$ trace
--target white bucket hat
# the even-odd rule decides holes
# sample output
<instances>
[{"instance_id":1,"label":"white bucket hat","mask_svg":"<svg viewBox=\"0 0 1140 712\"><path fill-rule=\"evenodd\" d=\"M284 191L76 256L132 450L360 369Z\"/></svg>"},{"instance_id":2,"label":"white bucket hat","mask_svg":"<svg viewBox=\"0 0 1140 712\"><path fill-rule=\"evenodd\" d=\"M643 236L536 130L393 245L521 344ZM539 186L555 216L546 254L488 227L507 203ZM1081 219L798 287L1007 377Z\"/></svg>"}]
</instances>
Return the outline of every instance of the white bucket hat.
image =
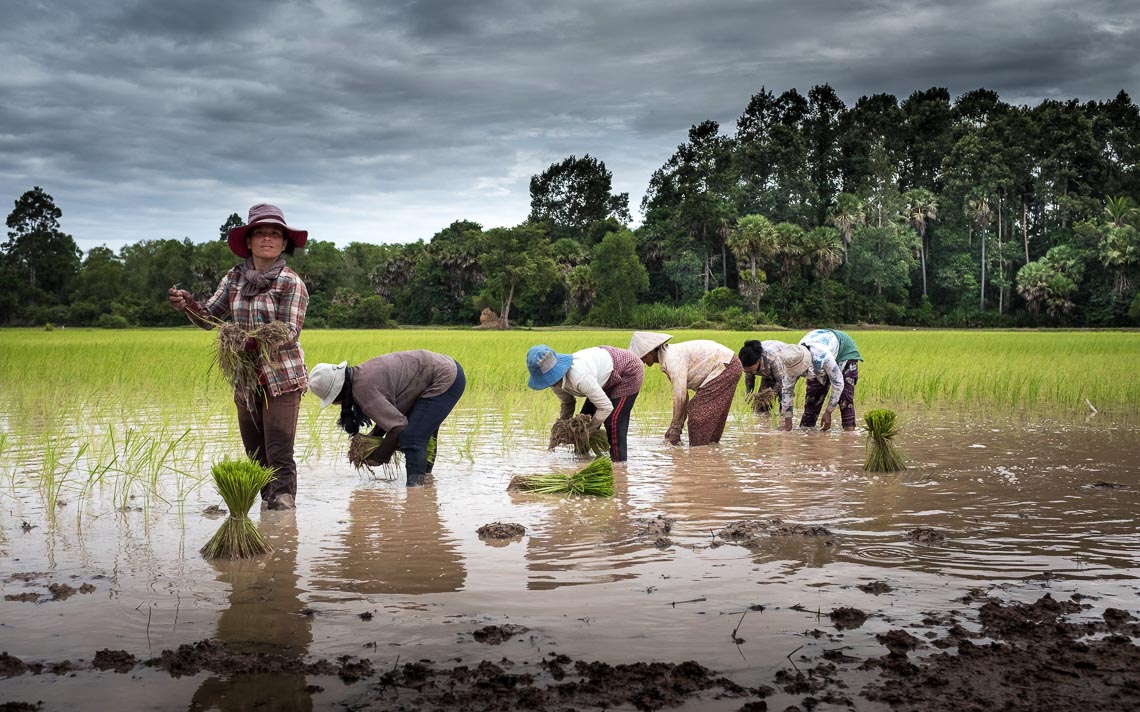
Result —
<instances>
[{"instance_id":1,"label":"white bucket hat","mask_svg":"<svg viewBox=\"0 0 1140 712\"><path fill-rule=\"evenodd\" d=\"M639 359L661 346L671 339L672 335L662 333L643 331L635 331L632 335L629 348Z\"/></svg>"},{"instance_id":2,"label":"white bucket hat","mask_svg":"<svg viewBox=\"0 0 1140 712\"><path fill-rule=\"evenodd\" d=\"M347 362L343 361L336 365L325 363L318 363L309 371L308 382L309 391L320 399L320 406L323 410L339 396L344 384L346 373Z\"/></svg>"}]
</instances>

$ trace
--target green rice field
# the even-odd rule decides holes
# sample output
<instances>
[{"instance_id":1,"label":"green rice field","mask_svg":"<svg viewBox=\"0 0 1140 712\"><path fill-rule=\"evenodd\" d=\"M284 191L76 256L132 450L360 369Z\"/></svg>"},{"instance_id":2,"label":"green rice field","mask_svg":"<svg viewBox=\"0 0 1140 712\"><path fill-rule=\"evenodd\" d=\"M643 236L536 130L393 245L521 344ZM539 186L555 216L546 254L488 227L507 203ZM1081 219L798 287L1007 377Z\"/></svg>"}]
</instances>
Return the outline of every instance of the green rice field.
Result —
<instances>
[{"instance_id":1,"label":"green rice field","mask_svg":"<svg viewBox=\"0 0 1140 712\"><path fill-rule=\"evenodd\" d=\"M47 503L109 491L116 506L173 504L197 492L218 452L241 455L231 392L213 362L215 335L195 328L157 330L7 330L0 333L0 423L0 482L34 484L49 514L56 510ZM864 357L856 397L859 413L875 407L967 417L981 413L992 419L1015 415L1028 420L1081 420L1098 410L1119 423L1134 418L1140 392L1140 334L1120 332L851 331ZM357 363L390 351L423 348L451 355L465 367L469 387L459 406L465 424L449 437L469 463L492 436L498 457L508 458L545 441L545 432L558 413L558 401L550 394L531 391L526 385L525 352L533 344L546 343L562 353L600 344L628 346L631 331L548 330L499 332L459 330L404 329L373 331L311 330L301 337L309 367L320 361ZM321 413L315 398L304 398L299 428L297 460L338 458L343 445L334 413ZM670 385L658 368L649 368L638 404L638 427L645 433L664 432L670 416ZM712 339L737 350L747 338L796 340L801 332L678 331L674 340ZM736 428L756 427L743 396L734 401ZM803 380L797 385L797 413L803 407Z\"/></svg>"},{"instance_id":2,"label":"green rice field","mask_svg":"<svg viewBox=\"0 0 1140 712\"><path fill-rule=\"evenodd\" d=\"M864 356L856 403L905 408L909 406L1087 409L1086 400L1099 409L1129 408L1140 401L1140 333L1126 332L850 331ZM110 408L143 395L156 405L210 403L228 407L227 389L216 370L210 370L213 335L195 328L160 330L7 330L0 333L0 384L10 411L34 412L48 402L60 406L84 404ZM600 344L627 347L631 331L544 330L500 332L419 329L371 331L306 330L302 337L307 363L348 361L351 365L389 351L423 348L451 355L465 367L469 384L465 402L483 401L514 406L533 395L526 387L525 351L533 344L546 343L562 353ZM677 331L674 340L713 339L737 351L747 338L796 340L802 332ZM668 408L668 383L653 368L647 377L640 407Z\"/></svg>"}]
</instances>

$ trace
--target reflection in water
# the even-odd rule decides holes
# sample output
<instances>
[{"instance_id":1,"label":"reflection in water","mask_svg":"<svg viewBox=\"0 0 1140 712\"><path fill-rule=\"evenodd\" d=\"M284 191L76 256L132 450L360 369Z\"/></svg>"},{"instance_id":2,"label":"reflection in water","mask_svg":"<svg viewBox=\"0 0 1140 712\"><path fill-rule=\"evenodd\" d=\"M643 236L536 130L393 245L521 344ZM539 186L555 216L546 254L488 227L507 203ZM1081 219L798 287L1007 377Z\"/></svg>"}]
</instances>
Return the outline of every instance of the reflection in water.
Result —
<instances>
[{"instance_id":1,"label":"reflection in water","mask_svg":"<svg viewBox=\"0 0 1140 712\"><path fill-rule=\"evenodd\" d=\"M733 420L720 447L668 448L659 441L664 425L635 423L628 462L616 467L614 499L556 497L504 492L511 475L580 467L585 461L545 450L545 435L534 437L515 419L474 422L463 458L452 458L436 486L410 490L345 474L339 450L313 466L322 476L303 479L300 516L313 530L293 568L293 521L266 517L262 527L278 550L270 559L217 565L219 581L184 542L204 542L219 522L158 511L85 518L82 532L68 533L73 517L58 517L56 546L34 486L13 482L12 514L0 518L1 545L25 572L48 570L91 577L99 593L41 605L0 601L5 643L12 655L52 661L78 649L123 648L147 655L213 634L211 622L178 615L177 600L156 595L155 581L173 581L170 594L202 601L233 591L216 634L230 644L324 658L356 653L379 640L391 647L369 655L395 660L464 658L465 664L513 653L476 643L468 632L481 624L508 620L538 630L537 646L556 643L561 653L622 663L640 659L698 660L717 669L733 669L745 653L749 665L783 665L803 630L821 625L790 608L798 602L815 611L843 605L888 610L892 618L957 608L958 591L994 584L1017 596L1092 594L1105 604L1133 610L1140 584L1140 486L1140 428L1112 423L1055 423L941 411L903 417L899 442L909 460L906 473L873 476L863 472L864 439L860 433L775 432L768 422L747 416ZM300 680L281 677L255 684L218 678L200 685L194 706L240 709L255 696L289 693L278 706L307 703ZM829 528L832 538L760 535L754 547L712 546L715 533L734 521L774 519ZM499 549L479 541L475 529L493 521L522 523L528 535ZM674 519L670 548L657 549L651 536L638 535L639 521L661 514ZM728 635L749 604L767 605L767 613L744 618L746 643L739 652ZM24 699L47 699L39 677L25 676L4 682L25 690ZM301 605L335 601L311 633ZM113 512L115 488L91 489L93 510ZM853 585L878 579L896 591L878 598ZM98 684L133 689L137 680L103 675ZM388 620L363 627L359 614L367 608ZM0 577L2 593L23 593L29 587ZM160 597L153 622L135 609ZM888 624L885 617L863 629L864 639ZM943 538L907 536L918 528L939 532ZM166 700L185 710L190 692ZM22 519L40 525L28 533L19 529ZM170 683L198 687L199 678Z\"/></svg>"},{"instance_id":2,"label":"reflection in water","mask_svg":"<svg viewBox=\"0 0 1140 712\"><path fill-rule=\"evenodd\" d=\"M545 506L542 522L533 527L526 540L527 588L531 590L550 590L561 586L613 581L623 578L616 570L624 567L617 565L598 566L597 552L600 548L613 553L609 546L623 537L614 529L620 520L617 513L626 496L624 468L620 463L614 466L614 499L517 493L513 496L520 501L531 499ZM577 572L577 575L559 576L565 572Z\"/></svg>"},{"instance_id":3,"label":"reflection in water","mask_svg":"<svg viewBox=\"0 0 1140 712\"><path fill-rule=\"evenodd\" d=\"M298 585L296 510L263 513L259 528L275 550L265 556L236 561L220 560L213 562L221 580L231 586L230 606L220 614L216 636L231 652L302 658L307 654L312 635L309 616L305 615ZM312 701L302 674L279 672L237 675L231 678L208 677L194 694L190 710L235 710L268 709L299 712L313 709Z\"/></svg>"},{"instance_id":4,"label":"reflection in water","mask_svg":"<svg viewBox=\"0 0 1140 712\"><path fill-rule=\"evenodd\" d=\"M443 526L437 502L437 488L430 485L419 488L358 489L351 494L347 512L348 526L341 536L341 544L332 548L314 567L314 578L334 580L315 581L316 588L366 594L427 594L462 590L467 576L454 540Z\"/></svg>"},{"instance_id":5,"label":"reflection in water","mask_svg":"<svg viewBox=\"0 0 1140 712\"><path fill-rule=\"evenodd\" d=\"M714 541L713 535L729 523L756 519L770 526L801 524L834 528L836 523L848 517L850 507L840 489L827 485L817 488L807 501L802 501L800 487L794 479L782 473L771 473L773 458L742 457L741 449L716 446L698 451L670 450L670 483L659 506L667 516L676 519L675 530L678 536L690 535L689 544L702 547ZM835 561L835 536L778 536L760 539L765 545L753 555L757 561L783 560L797 562L797 566L820 567ZM788 507L792 502L798 502L798 506Z\"/></svg>"}]
</instances>

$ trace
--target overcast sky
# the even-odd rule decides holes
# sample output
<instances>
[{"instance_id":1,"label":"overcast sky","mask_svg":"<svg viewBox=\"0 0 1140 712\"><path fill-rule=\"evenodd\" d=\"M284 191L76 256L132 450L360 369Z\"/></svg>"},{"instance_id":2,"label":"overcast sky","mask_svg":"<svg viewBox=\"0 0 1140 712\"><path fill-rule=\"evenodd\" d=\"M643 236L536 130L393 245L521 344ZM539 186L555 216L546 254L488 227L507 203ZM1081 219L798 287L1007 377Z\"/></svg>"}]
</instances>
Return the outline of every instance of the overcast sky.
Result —
<instances>
[{"instance_id":1,"label":"overcast sky","mask_svg":"<svg viewBox=\"0 0 1140 712\"><path fill-rule=\"evenodd\" d=\"M589 154L605 162L635 214L650 175L668 159L693 123L714 118L728 134L751 96L763 86L776 93L830 82L848 106L867 93L892 92L901 100L915 90L945 86L954 97L979 86L995 90L1009 103L1035 104L1044 98L1109 99L1123 88L1136 99L1140 67L1140 5L1133 0L980 0L965 2L882 0L568 0L550 4L528 0L61 0L22 0L5 3L0 39L0 204L6 216L17 197L36 184L52 195L63 212L62 226L84 250L157 238L214 239L227 216L264 200L281 206L289 223L336 244L425 240L456 219L474 220L486 228L519 224L529 212L528 178L570 155Z\"/></svg>"}]
</instances>

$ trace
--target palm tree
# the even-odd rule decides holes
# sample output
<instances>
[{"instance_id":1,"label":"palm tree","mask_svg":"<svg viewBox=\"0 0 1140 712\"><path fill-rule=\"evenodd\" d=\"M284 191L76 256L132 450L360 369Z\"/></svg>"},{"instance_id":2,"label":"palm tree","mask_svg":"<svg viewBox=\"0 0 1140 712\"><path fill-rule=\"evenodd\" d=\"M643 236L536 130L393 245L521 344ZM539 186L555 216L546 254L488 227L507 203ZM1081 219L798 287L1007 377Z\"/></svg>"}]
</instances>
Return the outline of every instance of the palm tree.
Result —
<instances>
[{"instance_id":1,"label":"palm tree","mask_svg":"<svg viewBox=\"0 0 1140 712\"><path fill-rule=\"evenodd\" d=\"M864 204L857 196L849 193L840 193L836 198L836 204L835 208L827 220L842 232L844 248L845 252L850 245L852 232L855 226L865 224L866 216Z\"/></svg>"},{"instance_id":2,"label":"palm tree","mask_svg":"<svg viewBox=\"0 0 1140 712\"><path fill-rule=\"evenodd\" d=\"M813 272L820 278L821 290L825 290L826 279L843 263L844 253L842 240L838 229L822 226L814 229L803 237L803 257L804 263L812 267Z\"/></svg>"},{"instance_id":3,"label":"palm tree","mask_svg":"<svg viewBox=\"0 0 1140 712\"><path fill-rule=\"evenodd\" d=\"M919 188L910 190L905 194L906 208L905 218L916 231L919 237L919 253L921 264L923 296L927 296L927 280L925 246L925 235L928 220L933 221L937 219L938 203L933 193L926 189Z\"/></svg>"},{"instance_id":4,"label":"palm tree","mask_svg":"<svg viewBox=\"0 0 1140 712\"><path fill-rule=\"evenodd\" d=\"M726 243L739 263L749 264L750 276L744 280L752 297L754 312L758 312L759 299L763 290L761 285L765 277L763 271L759 268L759 264L773 257L778 249L778 238L776 230L769 219L762 215L752 214L739 218L734 229L727 236Z\"/></svg>"},{"instance_id":5,"label":"palm tree","mask_svg":"<svg viewBox=\"0 0 1140 712\"><path fill-rule=\"evenodd\" d=\"M792 223L782 222L775 226L777 237L778 254L780 258L780 272L782 281L785 287L790 286L793 275L802 258L804 250L803 240L805 231L800 227Z\"/></svg>"},{"instance_id":6,"label":"palm tree","mask_svg":"<svg viewBox=\"0 0 1140 712\"><path fill-rule=\"evenodd\" d=\"M1048 293L1048 281L1053 272L1041 261L1025 264L1019 269L1016 279L1018 293L1024 298L1028 312L1036 319L1045 303Z\"/></svg>"},{"instance_id":7,"label":"palm tree","mask_svg":"<svg viewBox=\"0 0 1140 712\"><path fill-rule=\"evenodd\" d=\"M981 242L981 273L980 310L984 311L985 296L985 281L986 269L985 265L986 253L986 233L990 222L991 210L987 198L981 194L975 194L975 196L967 200L964 209L966 220L978 228Z\"/></svg>"},{"instance_id":8,"label":"palm tree","mask_svg":"<svg viewBox=\"0 0 1140 712\"><path fill-rule=\"evenodd\" d=\"M1116 197L1106 196L1105 213L1108 227L1118 228L1133 224L1140 212L1132 198L1125 196Z\"/></svg>"},{"instance_id":9,"label":"palm tree","mask_svg":"<svg viewBox=\"0 0 1140 712\"><path fill-rule=\"evenodd\" d=\"M1114 269L1114 290L1117 295L1122 295L1131 289L1132 283L1129 277L1129 272L1132 266L1140 263L1140 232L1130 225L1120 227L1110 228L1107 234L1098 246L1098 255L1102 264L1107 268Z\"/></svg>"}]
</instances>

